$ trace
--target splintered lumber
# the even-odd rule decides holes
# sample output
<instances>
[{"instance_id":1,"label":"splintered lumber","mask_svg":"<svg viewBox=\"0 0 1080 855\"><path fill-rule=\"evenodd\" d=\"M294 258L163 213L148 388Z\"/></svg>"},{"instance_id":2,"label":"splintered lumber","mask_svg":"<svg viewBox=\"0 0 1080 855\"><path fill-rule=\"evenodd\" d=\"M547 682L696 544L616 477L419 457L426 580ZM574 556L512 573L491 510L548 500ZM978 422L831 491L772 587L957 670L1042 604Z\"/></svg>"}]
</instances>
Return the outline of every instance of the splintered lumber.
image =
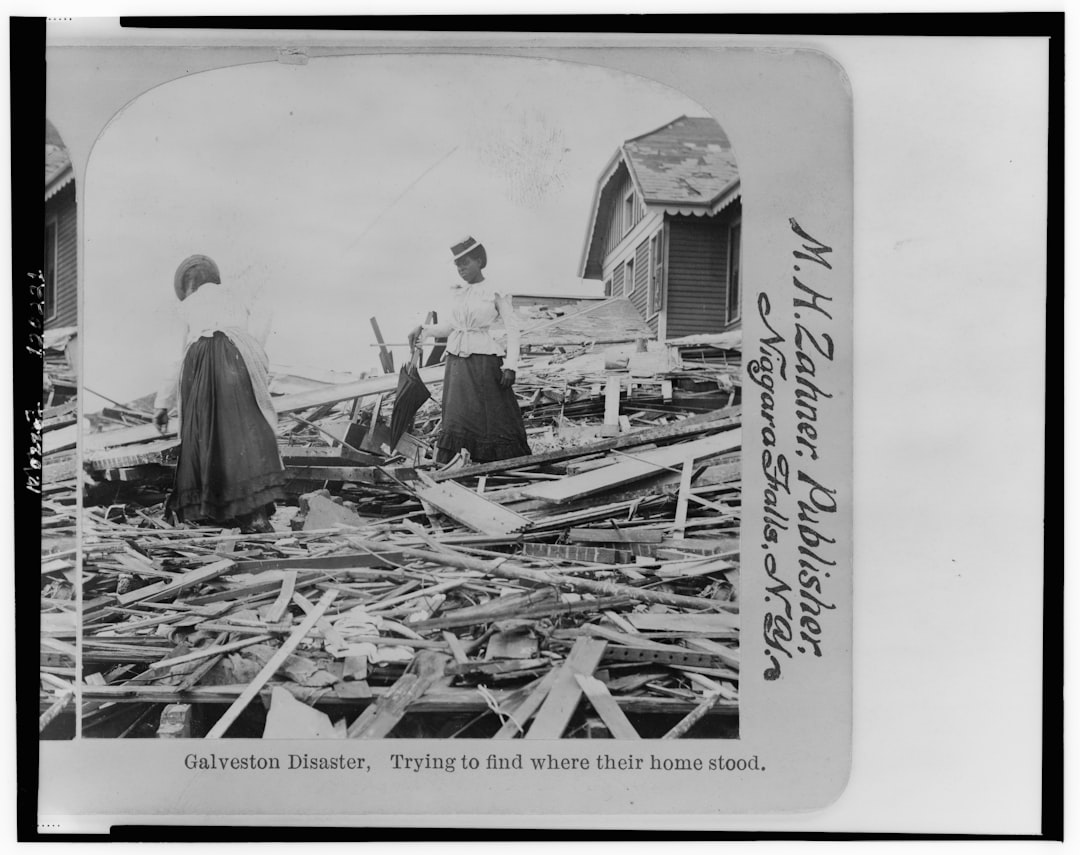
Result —
<instances>
[{"instance_id":1,"label":"splintered lumber","mask_svg":"<svg viewBox=\"0 0 1080 855\"><path fill-rule=\"evenodd\" d=\"M521 489L523 495L554 504L561 504L599 493L657 474L658 470L676 466L688 457L700 458L738 449L741 444L741 429L732 428L721 433L698 440L643 452L614 465L567 477L559 481L551 481L536 485L530 485Z\"/></svg>"},{"instance_id":2,"label":"splintered lumber","mask_svg":"<svg viewBox=\"0 0 1080 855\"><path fill-rule=\"evenodd\" d=\"M187 588L212 580L233 571L237 564L228 558L190 571L172 581L165 581L134 590L126 594L117 595L117 599L123 607L135 603L144 603L155 602L172 596Z\"/></svg>"},{"instance_id":3,"label":"splintered lumber","mask_svg":"<svg viewBox=\"0 0 1080 855\"><path fill-rule=\"evenodd\" d=\"M557 673L552 686L525 736L528 740L561 738L582 696L582 689L575 677L579 675L591 676L602 659L606 641L580 636L575 643L569 655Z\"/></svg>"},{"instance_id":4,"label":"splintered lumber","mask_svg":"<svg viewBox=\"0 0 1080 855\"><path fill-rule=\"evenodd\" d=\"M728 632L739 627L739 620L737 616L728 614L646 613L633 613L622 616L638 631L678 631L692 633Z\"/></svg>"},{"instance_id":5,"label":"splintered lumber","mask_svg":"<svg viewBox=\"0 0 1080 855\"><path fill-rule=\"evenodd\" d=\"M678 496L676 512L673 531L682 536L685 532L689 503L691 482L694 470L694 458L688 454L683 463Z\"/></svg>"},{"instance_id":6,"label":"splintered lumber","mask_svg":"<svg viewBox=\"0 0 1080 855\"><path fill-rule=\"evenodd\" d=\"M499 713L507 718L493 737L495 739L511 739L524 732L524 726L541 706L555 682L559 674L559 669L551 669L539 681L530 685L528 693L518 702L499 708Z\"/></svg>"},{"instance_id":7,"label":"splintered lumber","mask_svg":"<svg viewBox=\"0 0 1080 855\"><path fill-rule=\"evenodd\" d=\"M619 552L609 548L526 542L522 546L522 554L530 556L553 559L563 561L575 561L587 563L616 564L623 560Z\"/></svg>"},{"instance_id":8,"label":"splintered lumber","mask_svg":"<svg viewBox=\"0 0 1080 855\"><path fill-rule=\"evenodd\" d=\"M618 376L609 376L606 382L604 396L605 405L604 414L604 422L605 426L616 427L620 426L619 413L619 409L621 385Z\"/></svg>"},{"instance_id":9,"label":"splintered lumber","mask_svg":"<svg viewBox=\"0 0 1080 855\"><path fill-rule=\"evenodd\" d=\"M640 739L640 736L609 692L604 683L594 677L576 674L575 678L578 684L615 739Z\"/></svg>"},{"instance_id":10,"label":"splintered lumber","mask_svg":"<svg viewBox=\"0 0 1080 855\"><path fill-rule=\"evenodd\" d=\"M273 636L266 634L261 634L226 644L203 647L187 654L151 663L147 670L161 670L226 653L232 652L250 646L271 640Z\"/></svg>"},{"instance_id":11,"label":"splintered lumber","mask_svg":"<svg viewBox=\"0 0 1080 855\"><path fill-rule=\"evenodd\" d=\"M208 733L206 738L221 738L240 714L250 703L262 688L273 676L288 657L308 634L338 595L338 591L332 589L324 592L318 603L266 664L256 677L226 711Z\"/></svg>"},{"instance_id":12,"label":"splintered lumber","mask_svg":"<svg viewBox=\"0 0 1080 855\"><path fill-rule=\"evenodd\" d=\"M444 669L450 657L428 650L422 650L416 657L410 667L394 685L389 693L373 704L374 714L367 716L361 728L350 727L348 734L349 738L374 739L386 737L406 713L411 703L421 697L427 689L440 680L445 680Z\"/></svg>"},{"instance_id":13,"label":"splintered lumber","mask_svg":"<svg viewBox=\"0 0 1080 855\"><path fill-rule=\"evenodd\" d=\"M674 424L639 430L616 437L601 440L578 446L498 461L476 464L456 469L433 473L431 477L434 481L454 480L533 466L540 464L553 463L594 454L694 435L718 429L726 424L735 425L739 424L741 409L736 407L728 410L714 411L686 418Z\"/></svg>"},{"instance_id":14,"label":"splintered lumber","mask_svg":"<svg viewBox=\"0 0 1080 855\"><path fill-rule=\"evenodd\" d=\"M385 374L377 377L368 378L350 383L330 385L274 398L273 402L275 411L280 414L292 412L326 404L330 404L365 396L396 391L398 380L397 374ZM443 383L445 368L441 365L421 368L418 373L425 384L430 386Z\"/></svg>"},{"instance_id":15,"label":"splintered lumber","mask_svg":"<svg viewBox=\"0 0 1080 855\"><path fill-rule=\"evenodd\" d=\"M681 738L702 718L709 713L720 697L717 692L709 695L693 710L689 713L665 734L661 739L676 739Z\"/></svg>"},{"instance_id":16,"label":"splintered lumber","mask_svg":"<svg viewBox=\"0 0 1080 855\"><path fill-rule=\"evenodd\" d=\"M396 550L403 555L432 562L507 578L531 582L543 586L563 586L606 596L623 596L639 602L658 603L671 606L699 610L723 609L732 610L736 608L733 604L722 601L673 594L614 583L604 582L533 569L501 560L486 562L458 553L447 551L434 552L406 547L394 546ZM353 538L353 542L374 552L380 550L385 545L377 541L365 541Z\"/></svg>"},{"instance_id":17,"label":"splintered lumber","mask_svg":"<svg viewBox=\"0 0 1080 855\"><path fill-rule=\"evenodd\" d=\"M477 532L491 536L503 536L518 532L533 525L531 520L481 496L475 492L454 482L435 483L414 484L414 490L419 498L458 522Z\"/></svg>"}]
</instances>

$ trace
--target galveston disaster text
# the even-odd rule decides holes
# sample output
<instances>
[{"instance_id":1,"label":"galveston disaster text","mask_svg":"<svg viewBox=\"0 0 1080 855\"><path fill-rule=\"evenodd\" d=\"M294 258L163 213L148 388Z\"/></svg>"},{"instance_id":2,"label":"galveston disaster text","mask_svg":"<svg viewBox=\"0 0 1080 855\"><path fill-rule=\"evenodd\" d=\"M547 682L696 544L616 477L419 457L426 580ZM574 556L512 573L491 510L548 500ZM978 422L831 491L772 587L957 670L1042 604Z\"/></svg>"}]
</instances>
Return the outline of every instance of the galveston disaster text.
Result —
<instances>
[{"instance_id":1,"label":"galveston disaster text","mask_svg":"<svg viewBox=\"0 0 1080 855\"><path fill-rule=\"evenodd\" d=\"M784 666L803 656L822 657L825 650L829 613L836 608L829 595L831 574L837 563L836 539L828 534L837 510L837 488L828 482L828 472L838 461L831 458L822 416L834 405L836 391L829 383L836 356L836 345L830 331L833 322L831 289L833 269L826 256L833 249L806 231L794 218L788 220L798 248L793 250L791 285L781 299L792 301L790 314L765 291L757 293L757 311L765 331L758 340L756 357L747 363L748 376L757 389L761 423L761 465L765 480L762 498L763 520L760 542L765 575L763 634L769 664L763 675L767 681L780 678Z\"/></svg>"}]
</instances>

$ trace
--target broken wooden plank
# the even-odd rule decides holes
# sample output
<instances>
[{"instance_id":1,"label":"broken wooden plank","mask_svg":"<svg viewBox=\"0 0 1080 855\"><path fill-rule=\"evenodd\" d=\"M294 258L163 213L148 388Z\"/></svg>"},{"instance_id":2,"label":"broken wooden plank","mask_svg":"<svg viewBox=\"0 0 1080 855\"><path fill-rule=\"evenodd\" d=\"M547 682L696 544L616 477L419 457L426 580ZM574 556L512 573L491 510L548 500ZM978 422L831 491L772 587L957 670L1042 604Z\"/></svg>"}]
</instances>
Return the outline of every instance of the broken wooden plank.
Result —
<instances>
[{"instance_id":1,"label":"broken wooden plank","mask_svg":"<svg viewBox=\"0 0 1080 855\"><path fill-rule=\"evenodd\" d=\"M609 490L656 474L660 470L675 466L690 455L699 458L734 450L741 446L741 429L732 428L718 434L705 438L641 453L612 466L568 477L562 480L533 485L522 488L521 492L526 496L539 499L552 504L562 504Z\"/></svg>"},{"instance_id":2,"label":"broken wooden plank","mask_svg":"<svg viewBox=\"0 0 1080 855\"><path fill-rule=\"evenodd\" d=\"M248 686L226 711L221 718L208 733L206 738L221 738L239 715L250 703L262 688L311 630L337 596L338 592L334 590L327 590L322 596L312 611L289 637Z\"/></svg>"},{"instance_id":3,"label":"broken wooden plank","mask_svg":"<svg viewBox=\"0 0 1080 855\"><path fill-rule=\"evenodd\" d=\"M440 681L449 684L449 678L444 676L444 670L449 657L425 649L417 655L409 669L394 685L390 692L374 703L375 713L359 728L349 727L349 738L374 739L386 737L406 713L411 703L421 697L427 689Z\"/></svg>"},{"instance_id":4,"label":"broken wooden plank","mask_svg":"<svg viewBox=\"0 0 1080 855\"><path fill-rule=\"evenodd\" d=\"M283 618L293 596L298 575L298 570L283 571L281 590L273 604L266 609L263 618L267 623L274 624Z\"/></svg>"},{"instance_id":5,"label":"broken wooden plank","mask_svg":"<svg viewBox=\"0 0 1080 855\"><path fill-rule=\"evenodd\" d=\"M702 718L713 708L719 698L719 694L711 694L660 738L665 739L676 739L681 738Z\"/></svg>"},{"instance_id":6,"label":"broken wooden plank","mask_svg":"<svg viewBox=\"0 0 1080 855\"><path fill-rule=\"evenodd\" d=\"M429 478L425 479L421 476L422 484L414 484L413 488L419 498L458 522L477 532L491 536L505 536L531 527L532 521L494 502L455 482L436 483Z\"/></svg>"},{"instance_id":7,"label":"broken wooden plank","mask_svg":"<svg viewBox=\"0 0 1080 855\"><path fill-rule=\"evenodd\" d=\"M499 461L471 465L455 470L433 473L431 477L434 481L454 480L541 464L557 462L605 451L623 449L638 445L685 437L714 430L729 424L738 425L741 417L741 408L733 408L726 411L713 411L689 417L670 425L633 431L629 434L572 447Z\"/></svg>"},{"instance_id":8,"label":"broken wooden plank","mask_svg":"<svg viewBox=\"0 0 1080 855\"><path fill-rule=\"evenodd\" d=\"M694 472L694 458L688 454L683 462L673 529L681 537L685 532L689 503L691 482Z\"/></svg>"},{"instance_id":9,"label":"broken wooden plank","mask_svg":"<svg viewBox=\"0 0 1080 855\"><path fill-rule=\"evenodd\" d=\"M573 561L587 563L616 564L625 561L624 554L614 549L599 547L588 547L558 544L526 542L522 546L522 554L535 557L548 558L560 561Z\"/></svg>"},{"instance_id":10,"label":"broken wooden plank","mask_svg":"<svg viewBox=\"0 0 1080 855\"><path fill-rule=\"evenodd\" d=\"M605 641L581 636L574 644L568 657L557 672L552 687L536 715L524 738L528 740L561 738L582 696L582 689L575 679L577 675L591 676L602 658L607 645Z\"/></svg>"},{"instance_id":11,"label":"broken wooden plank","mask_svg":"<svg viewBox=\"0 0 1080 855\"><path fill-rule=\"evenodd\" d=\"M396 391L398 380L397 374L384 374L377 377L367 378L349 383L330 385L274 398L273 403L275 411L280 414L297 411L324 404L332 403L375 394ZM442 384L444 377L444 367L439 365L419 369L419 376L427 386Z\"/></svg>"},{"instance_id":12,"label":"broken wooden plank","mask_svg":"<svg viewBox=\"0 0 1080 855\"><path fill-rule=\"evenodd\" d=\"M542 677L527 686L523 696L498 707L499 716L505 719L497 732L493 735L492 739L512 739L525 732L525 726L546 698L559 672L559 669L551 669Z\"/></svg>"},{"instance_id":13,"label":"broken wooden plank","mask_svg":"<svg viewBox=\"0 0 1080 855\"><path fill-rule=\"evenodd\" d=\"M222 560L196 569L184 574L172 581L165 581L134 590L126 594L117 595L118 602L124 606L134 603L156 602L174 595L187 588L210 581L235 570L236 562L229 559Z\"/></svg>"},{"instance_id":14,"label":"broken wooden plank","mask_svg":"<svg viewBox=\"0 0 1080 855\"><path fill-rule=\"evenodd\" d=\"M575 678L578 684L615 739L640 739L640 736L609 692L604 683L594 677L576 674Z\"/></svg>"},{"instance_id":15,"label":"broken wooden plank","mask_svg":"<svg viewBox=\"0 0 1080 855\"><path fill-rule=\"evenodd\" d=\"M458 553L447 551L434 552L405 547L396 547L397 551L406 556L502 577L533 582L543 586L562 586L608 596L622 596L642 602L648 602L693 609L708 610L716 609L735 610L735 606L729 602L680 595L614 583L593 580L529 568L507 561L486 562ZM376 552L385 546L382 542L354 538L354 543Z\"/></svg>"}]
</instances>

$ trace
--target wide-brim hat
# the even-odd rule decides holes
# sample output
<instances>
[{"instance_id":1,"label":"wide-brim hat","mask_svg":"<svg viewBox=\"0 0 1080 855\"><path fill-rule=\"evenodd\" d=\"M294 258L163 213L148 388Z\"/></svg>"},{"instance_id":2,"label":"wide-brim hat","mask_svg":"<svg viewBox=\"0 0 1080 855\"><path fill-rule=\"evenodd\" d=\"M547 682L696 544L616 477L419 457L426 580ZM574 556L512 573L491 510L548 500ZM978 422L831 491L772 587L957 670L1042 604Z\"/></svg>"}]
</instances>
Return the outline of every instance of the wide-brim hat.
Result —
<instances>
[{"instance_id":1,"label":"wide-brim hat","mask_svg":"<svg viewBox=\"0 0 1080 855\"><path fill-rule=\"evenodd\" d=\"M184 300L186 295L184 291L184 280L187 273L192 270L199 270L199 279L196 288L208 282L220 284L221 280L219 269L214 261L205 255L192 255L185 259L178 267L174 275L174 290L178 299Z\"/></svg>"},{"instance_id":2,"label":"wide-brim hat","mask_svg":"<svg viewBox=\"0 0 1080 855\"><path fill-rule=\"evenodd\" d=\"M471 236L467 236L451 246L451 251L455 262L467 255L477 252L486 252L484 245Z\"/></svg>"}]
</instances>

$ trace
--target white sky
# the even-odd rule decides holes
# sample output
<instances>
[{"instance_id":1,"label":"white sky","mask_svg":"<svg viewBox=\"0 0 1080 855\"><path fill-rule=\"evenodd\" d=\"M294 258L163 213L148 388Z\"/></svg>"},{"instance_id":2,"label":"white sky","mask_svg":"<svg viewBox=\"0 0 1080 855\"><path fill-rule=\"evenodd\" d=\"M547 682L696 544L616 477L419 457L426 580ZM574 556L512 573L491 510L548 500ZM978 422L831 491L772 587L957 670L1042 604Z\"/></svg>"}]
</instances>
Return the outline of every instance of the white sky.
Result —
<instances>
[{"instance_id":1,"label":"white sky","mask_svg":"<svg viewBox=\"0 0 1080 855\"><path fill-rule=\"evenodd\" d=\"M512 293L599 293L600 284L576 278L597 180L620 143L684 115L707 115L696 103L661 85L605 69L556 61L470 56L402 55L311 59L306 66L262 63L197 74L153 89L126 107L105 130L89 158L85 196L84 372L87 387L124 402L152 391L179 353L174 330L173 271L186 255L203 252L216 260L225 282L238 284L268 303L276 321L267 348L272 364L342 371L378 370L369 317L377 317L387 342L400 342L429 309L444 310L448 286L457 280L448 246L467 233L479 237L489 249L488 280ZM105 402L90 395L89 411Z\"/></svg>"}]
</instances>

